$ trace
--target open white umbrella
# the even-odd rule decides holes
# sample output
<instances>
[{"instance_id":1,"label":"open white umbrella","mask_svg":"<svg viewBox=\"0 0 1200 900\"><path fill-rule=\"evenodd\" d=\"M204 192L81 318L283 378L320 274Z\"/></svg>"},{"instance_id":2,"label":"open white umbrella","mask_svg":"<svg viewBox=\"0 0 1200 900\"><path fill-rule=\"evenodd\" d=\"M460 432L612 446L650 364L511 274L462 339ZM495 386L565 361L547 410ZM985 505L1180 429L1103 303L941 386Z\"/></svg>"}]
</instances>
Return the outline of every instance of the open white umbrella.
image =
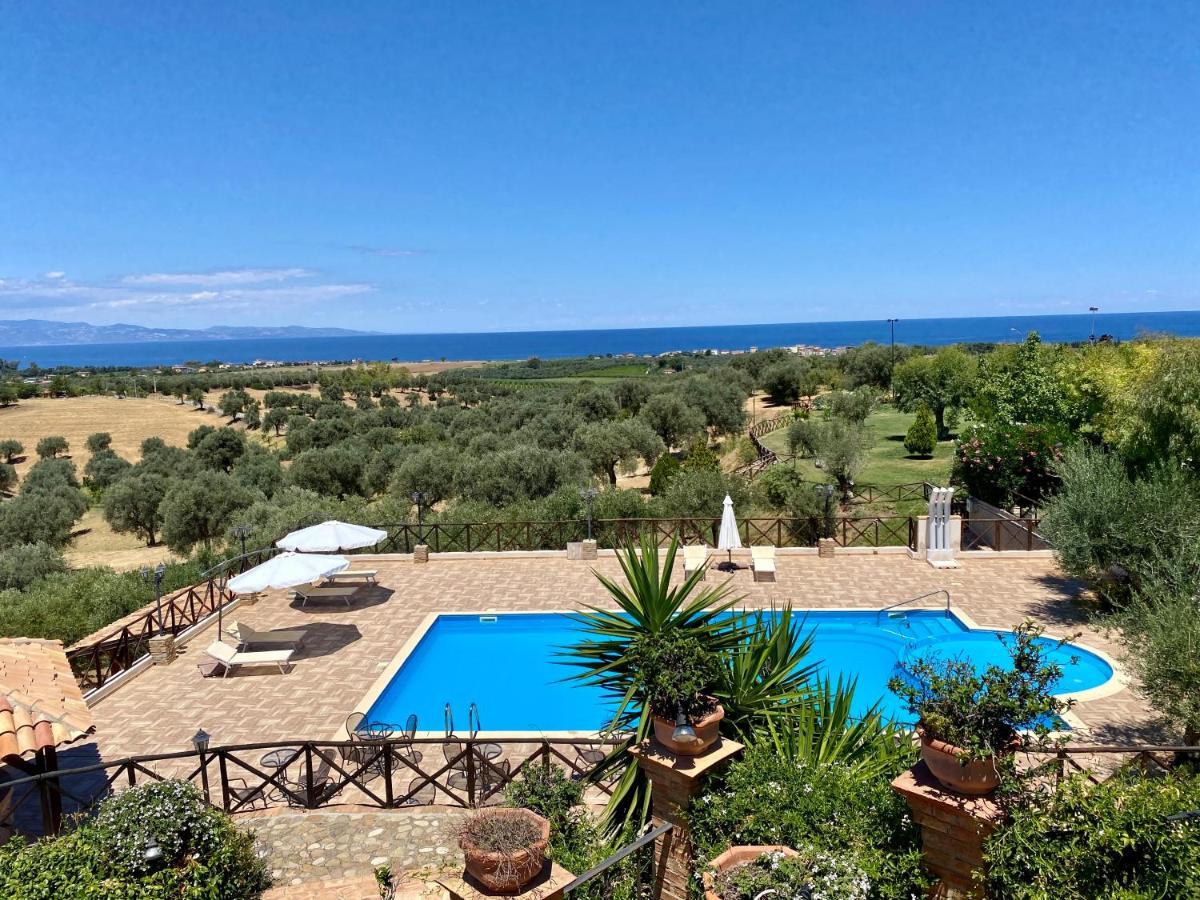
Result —
<instances>
[{"instance_id":1,"label":"open white umbrella","mask_svg":"<svg viewBox=\"0 0 1200 900\"><path fill-rule=\"evenodd\" d=\"M272 588L283 589L317 582L349 567L350 561L343 556L315 554L302 554L289 551L278 555L230 580L226 587L234 593L241 594L255 593ZM218 639L222 636L223 608L222 604L218 609Z\"/></svg>"},{"instance_id":2,"label":"open white umbrella","mask_svg":"<svg viewBox=\"0 0 1200 900\"><path fill-rule=\"evenodd\" d=\"M329 521L292 532L276 542L277 546L286 550L310 553L323 553L362 548L375 545L387 537L386 531L334 520Z\"/></svg>"},{"instance_id":3,"label":"open white umbrella","mask_svg":"<svg viewBox=\"0 0 1200 900\"><path fill-rule=\"evenodd\" d=\"M717 545L718 549L726 549L729 553L728 563L721 566L730 570L734 568L732 561L732 549L740 549L742 545L735 517L732 498L728 494L723 502L723 510Z\"/></svg>"}]
</instances>

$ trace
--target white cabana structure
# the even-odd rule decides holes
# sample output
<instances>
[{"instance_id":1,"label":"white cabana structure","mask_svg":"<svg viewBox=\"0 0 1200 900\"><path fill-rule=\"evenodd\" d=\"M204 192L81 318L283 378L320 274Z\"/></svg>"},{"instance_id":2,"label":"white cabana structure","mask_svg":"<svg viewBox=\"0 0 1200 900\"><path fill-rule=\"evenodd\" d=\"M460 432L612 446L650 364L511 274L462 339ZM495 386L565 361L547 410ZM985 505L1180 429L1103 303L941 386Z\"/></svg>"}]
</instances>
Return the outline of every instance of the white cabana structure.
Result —
<instances>
[{"instance_id":1,"label":"white cabana structure","mask_svg":"<svg viewBox=\"0 0 1200 900\"><path fill-rule=\"evenodd\" d=\"M723 502L723 510L718 539L717 548L728 550L728 561L720 567L727 570L731 570L735 567L732 562L732 549L740 549L742 545L735 516L731 497L727 495Z\"/></svg>"},{"instance_id":2,"label":"white cabana structure","mask_svg":"<svg viewBox=\"0 0 1200 900\"><path fill-rule=\"evenodd\" d=\"M388 537L386 531L334 520L329 521L292 532L276 542L277 546L285 550L309 553L327 553L373 546Z\"/></svg>"}]
</instances>

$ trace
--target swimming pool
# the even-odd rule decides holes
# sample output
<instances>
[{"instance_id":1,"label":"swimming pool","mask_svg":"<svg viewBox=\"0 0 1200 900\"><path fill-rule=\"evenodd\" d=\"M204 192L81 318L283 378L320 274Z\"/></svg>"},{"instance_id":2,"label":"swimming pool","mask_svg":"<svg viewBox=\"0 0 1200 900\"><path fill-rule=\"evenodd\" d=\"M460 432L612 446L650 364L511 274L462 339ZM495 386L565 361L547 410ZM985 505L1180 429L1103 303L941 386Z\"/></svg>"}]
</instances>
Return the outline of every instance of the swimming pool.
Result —
<instances>
[{"instance_id":1,"label":"swimming pool","mask_svg":"<svg viewBox=\"0 0 1200 900\"><path fill-rule=\"evenodd\" d=\"M582 636L579 626L570 615L559 613L508 613L492 615L468 614L438 614L383 686L367 697L366 722L404 723L410 714L417 714L419 730L442 733L448 703L458 732L466 732L472 703L478 712L478 728L490 732L594 732L607 724L611 711L601 690L578 682L564 682L573 670L557 661L557 652ZM815 634L811 660L819 663L822 676L857 678L854 709L860 715L878 702L885 716L905 721L907 713L886 686L901 662L925 655L971 658L979 667L1008 658L1000 639L1008 632L969 629L956 615L939 610L890 611L806 611L803 630ZM1099 687L1113 678L1113 668L1103 657L1083 648L1068 646L1055 651L1051 657L1065 669L1055 693L1072 694Z\"/></svg>"}]
</instances>

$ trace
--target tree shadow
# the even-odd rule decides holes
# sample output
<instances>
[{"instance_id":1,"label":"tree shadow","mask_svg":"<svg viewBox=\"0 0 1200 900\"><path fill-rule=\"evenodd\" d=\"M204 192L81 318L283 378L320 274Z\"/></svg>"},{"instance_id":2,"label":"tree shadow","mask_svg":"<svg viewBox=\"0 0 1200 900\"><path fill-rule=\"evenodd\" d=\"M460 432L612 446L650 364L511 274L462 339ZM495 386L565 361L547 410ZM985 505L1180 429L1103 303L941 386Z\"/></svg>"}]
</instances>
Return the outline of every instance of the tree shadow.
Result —
<instances>
[{"instance_id":1,"label":"tree shadow","mask_svg":"<svg viewBox=\"0 0 1200 900\"><path fill-rule=\"evenodd\" d=\"M1037 577L1037 581L1050 591L1053 595L1034 602L1029 608L1030 616L1060 629L1091 625L1095 626L1094 615L1099 609L1094 597L1083 582L1054 574L1045 574Z\"/></svg>"}]
</instances>

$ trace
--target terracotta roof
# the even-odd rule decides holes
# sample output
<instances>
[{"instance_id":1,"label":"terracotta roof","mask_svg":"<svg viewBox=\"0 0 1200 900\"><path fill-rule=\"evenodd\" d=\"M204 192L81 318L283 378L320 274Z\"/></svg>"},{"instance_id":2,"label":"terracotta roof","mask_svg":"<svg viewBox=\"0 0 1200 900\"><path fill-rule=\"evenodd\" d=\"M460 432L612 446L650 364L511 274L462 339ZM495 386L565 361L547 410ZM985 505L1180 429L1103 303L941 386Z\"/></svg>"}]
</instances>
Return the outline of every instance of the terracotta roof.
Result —
<instances>
[{"instance_id":1,"label":"terracotta roof","mask_svg":"<svg viewBox=\"0 0 1200 900\"><path fill-rule=\"evenodd\" d=\"M23 757L32 757L37 750L74 742L93 732L95 727L89 710L67 660L61 642L26 638L0 639L0 762Z\"/></svg>"}]
</instances>

